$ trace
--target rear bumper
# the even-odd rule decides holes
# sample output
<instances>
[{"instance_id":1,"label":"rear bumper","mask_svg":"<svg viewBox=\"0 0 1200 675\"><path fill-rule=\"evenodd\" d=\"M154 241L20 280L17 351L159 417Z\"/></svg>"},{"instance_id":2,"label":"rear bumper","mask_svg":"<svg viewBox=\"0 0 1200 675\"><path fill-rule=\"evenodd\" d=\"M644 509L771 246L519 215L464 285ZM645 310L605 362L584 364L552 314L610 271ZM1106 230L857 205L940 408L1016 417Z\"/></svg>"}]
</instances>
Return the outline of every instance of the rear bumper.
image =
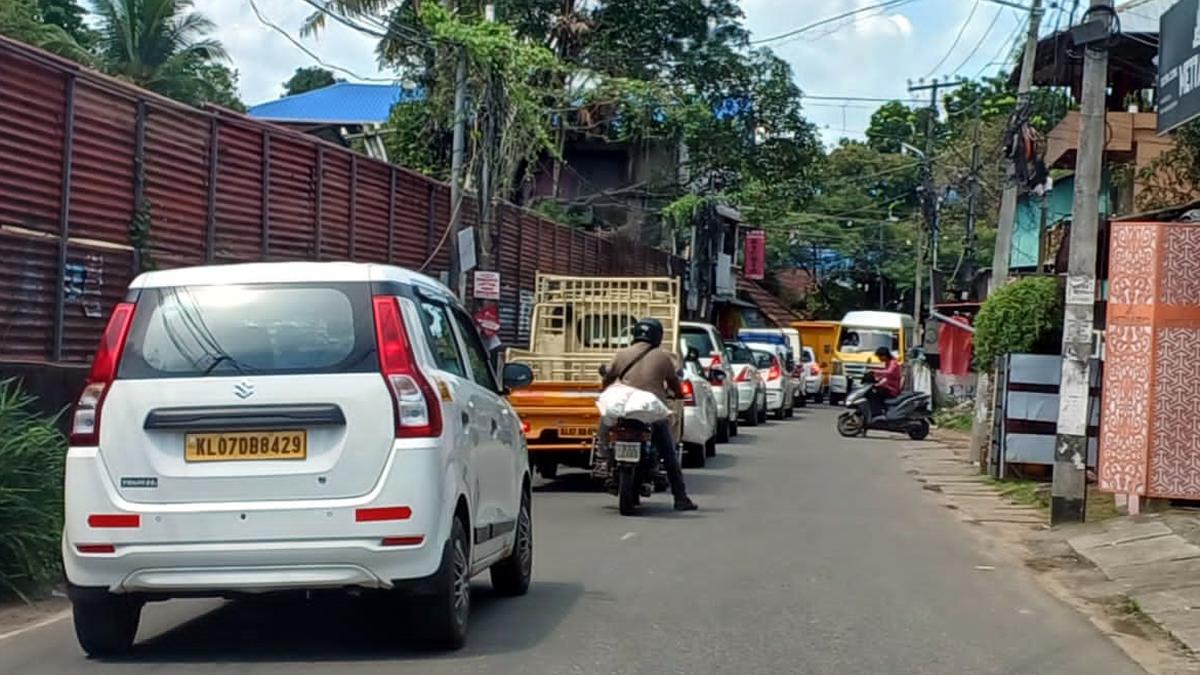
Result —
<instances>
[{"instance_id":1,"label":"rear bumper","mask_svg":"<svg viewBox=\"0 0 1200 675\"><path fill-rule=\"evenodd\" d=\"M751 382L738 383L737 388L738 395L737 402L738 411L739 413L748 411L757 404L757 388L755 384Z\"/></svg>"},{"instance_id":2,"label":"rear bumper","mask_svg":"<svg viewBox=\"0 0 1200 675\"><path fill-rule=\"evenodd\" d=\"M440 564L454 496L446 507L441 497L445 491L438 450L394 450L380 483L367 495L354 499L166 504L132 503L118 496L100 455L93 449L72 449L68 455L66 477L66 520L63 538L64 569L70 585L162 597L185 595L223 595L346 587L391 588L397 582L433 576ZM412 511L408 518L358 523L355 512L363 507L407 505ZM137 527L92 528L89 514L137 514ZM112 552L81 552L80 545L112 545ZM384 545L384 538L422 538L399 545Z\"/></svg>"},{"instance_id":3,"label":"rear bumper","mask_svg":"<svg viewBox=\"0 0 1200 675\"><path fill-rule=\"evenodd\" d=\"M811 378L806 380L805 387L805 392L809 395L815 395L820 393L822 388L822 380L819 378Z\"/></svg>"},{"instance_id":4,"label":"rear bumper","mask_svg":"<svg viewBox=\"0 0 1200 675\"><path fill-rule=\"evenodd\" d=\"M781 389L774 389L768 388L766 394L768 410L777 410L783 407L786 397L784 391Z\"/></svg>"},{"instance_id":5,"label":"rear bumper","mask_svg":"<svg viewBox=\"0 0 1200 675\"><path fill-rule=\"evenodd\" d=\"M715 430L697 413L695 407L685 408L682 440L684 443L697 444L704 444L715 434Z\"/></svg>"},{"instance_id":6,"label":"rear bumper","mask_svg":"<svg viewBox=\"0 0 1200 675\"><path fill-rule=\"evenodd\" d=\"M843 375L834 375L830 377L829 382L830 391L836 394L844 394L849 392L849 381L847 377Z\"/></svg>"}]
</instances>

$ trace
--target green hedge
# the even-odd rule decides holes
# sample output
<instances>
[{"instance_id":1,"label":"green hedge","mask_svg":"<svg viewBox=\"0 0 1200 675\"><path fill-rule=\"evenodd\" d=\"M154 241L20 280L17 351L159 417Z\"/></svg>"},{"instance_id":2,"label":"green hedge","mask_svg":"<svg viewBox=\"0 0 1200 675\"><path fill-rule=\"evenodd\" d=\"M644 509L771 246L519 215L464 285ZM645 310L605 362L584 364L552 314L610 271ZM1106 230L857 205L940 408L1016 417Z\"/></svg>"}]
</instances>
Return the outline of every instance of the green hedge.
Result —
<instances>
[{"instance_id":1,"label":"green hedge","mask_svg":"<svg viewBox=\"0 0 1200 675\"><path fill-rule=\"evenodd\" d=\"M55 419L35 413L34 398L22 392L16 380L0 380L0 596L15 595L24 599L59 579L61 566L60 544L62 524L63 472L67 442L55 425Z\"/></svg>"},{"instance_id":2,"label":"green hedge","mask_svg":"<svg viewBox=\"0 0 1200 675\"><path fill-rule=\"evenodd\" d=\"M983 372L990 371L996 357L1011 353L1059 353L1060 348L1063 313L1062 293L1055 277L1027 277L1008 284L992 293L983 304L976 320L973 344L976 370Z\"/></svg>"}]
</instances>

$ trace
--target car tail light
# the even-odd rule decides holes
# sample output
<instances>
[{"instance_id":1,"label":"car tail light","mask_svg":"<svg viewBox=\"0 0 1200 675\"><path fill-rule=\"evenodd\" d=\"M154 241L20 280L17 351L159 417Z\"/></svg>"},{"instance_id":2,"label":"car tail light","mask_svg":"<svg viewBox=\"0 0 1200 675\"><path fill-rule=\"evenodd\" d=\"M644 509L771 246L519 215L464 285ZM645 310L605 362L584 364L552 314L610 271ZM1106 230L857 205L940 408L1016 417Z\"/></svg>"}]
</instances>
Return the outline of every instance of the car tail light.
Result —
<instances>
[{"instance_id":1,"label":"car tail light","mask_svg":"<svg viewBox=\"0 0 1200 675\"><path fill-rule=\"evenodd\" d=\"M100 340L87 381L74 409L69 443L76 446L97 445L98 441L102 406L107 393L116 376L121 356L132 321L135 304L122 302L115 307Z\"/></svg>"},{"instance_id":2,"label":"car tail light","mask_svg":"<svg viewBox=\"0 0 1200 675\"><path fill-rule=\"evenodd\" d=\"M527 421L522 421L521 424L522 434L529 434L531 430L531 424Z\"/></svg>"},{"instance_id":3,"label":"car tail light","mask_svg":"<svg viewBox=\"0 0 1200 675\"><path fill-rule=\"evenodd\" d=\"M814 377L821 375L821 370L818 364L814 363L810 365L810 375Z\"/></svg>"},{"instance_id":4,"label":"car tail light","mask_svg":"<svg viewBox=\"0 0 1200 675\"><path fill-rule=\"evenodd\" d=\"M397 438L434 437L441 435L442 422L440 401L429 381L419 369L405 326L397 298L389 296L376 296L373 300L378 353L381 371L392 395L395 414L395 433Z\"/></svg>"},{"instance_id":5,"label":"car tail light","mask_svg":"<svg viewBox=\"0 0 1200 675\"><path fill-rule=\"evenodd\" d=\"M693 382L684 379L681 383L681 387L683 394L683 402L685 406L695 406L696 402L694 387Z\"/></svg>"},{"instance_id":6,"label":"car tail light","mask_svg":"<svg viewBox=\"0 0 1200 675\"><path fill-rule=\"evenodd\" d=\"M767 380L772 381L780 379L782 376L782 370L778 363L774 363L770 368L767 375Z\"/></svg>"}]
</instances>

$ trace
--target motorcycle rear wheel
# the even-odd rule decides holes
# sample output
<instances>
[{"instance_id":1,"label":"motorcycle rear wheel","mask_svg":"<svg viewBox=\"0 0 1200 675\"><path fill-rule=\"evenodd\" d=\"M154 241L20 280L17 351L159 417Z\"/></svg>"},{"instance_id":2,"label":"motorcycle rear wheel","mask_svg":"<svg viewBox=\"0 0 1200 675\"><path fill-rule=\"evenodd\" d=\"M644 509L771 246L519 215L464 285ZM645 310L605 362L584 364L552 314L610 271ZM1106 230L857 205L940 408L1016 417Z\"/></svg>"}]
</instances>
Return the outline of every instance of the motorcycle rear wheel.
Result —
<instances>
[{"instance_id":1,"label":"motorcycle rear wheel","mask_svg":"<svg viewBox=\"0 0 1200 675\"><path fill-rule=\"evenodd\" d=\"M857 411L852 411L841 414L838 418L837 423L837 429L839 434L844 437L855 437L861 435L865 428L865 421Z\"/></svg>"},{"instance_id":2,"label":"motorcycle rear wheel","mask_svg":"<svg viewBox=\"0 0 1200 675\"><path fill-rule=\"evenodd\" d=\"M629 516L635 514L638 503L638 488L635 467L631 466L623 466L619 469L618 480L618 489L619 511L622 516Z\"/></svg>"}]
</instances>

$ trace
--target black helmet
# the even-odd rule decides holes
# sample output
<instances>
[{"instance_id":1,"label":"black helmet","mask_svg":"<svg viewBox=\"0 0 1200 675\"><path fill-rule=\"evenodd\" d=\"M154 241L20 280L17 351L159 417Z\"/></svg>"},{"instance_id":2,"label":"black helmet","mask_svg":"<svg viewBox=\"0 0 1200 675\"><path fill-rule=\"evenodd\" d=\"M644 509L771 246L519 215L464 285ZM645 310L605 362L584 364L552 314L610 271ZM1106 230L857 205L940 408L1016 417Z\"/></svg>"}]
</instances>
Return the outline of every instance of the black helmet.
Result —
<instances>
[{"instance_id":1,"label":"black helmet","mask_svg":"<svg viewBox=\"0 0 1200 675\"><path fill-rule=\"evenodd\" d=\"M634 327L632 332L633 342L643 342L648 343L653 347L657 347L661 345L664 334L663 326L659 320L651 318L646 318L637 322Z\"/></svg>"},{"instance_id":2,"label":"black helmet","mask_svg":"<svg viewBox=\"0 0 1200 675\"><path fill-rule=\"evenodd\" d=\"M894 357L891 351L886 347L881 346L875 350L874 355L881 360L885 361L889 360Z\"/></svg>"}]
</instances>

